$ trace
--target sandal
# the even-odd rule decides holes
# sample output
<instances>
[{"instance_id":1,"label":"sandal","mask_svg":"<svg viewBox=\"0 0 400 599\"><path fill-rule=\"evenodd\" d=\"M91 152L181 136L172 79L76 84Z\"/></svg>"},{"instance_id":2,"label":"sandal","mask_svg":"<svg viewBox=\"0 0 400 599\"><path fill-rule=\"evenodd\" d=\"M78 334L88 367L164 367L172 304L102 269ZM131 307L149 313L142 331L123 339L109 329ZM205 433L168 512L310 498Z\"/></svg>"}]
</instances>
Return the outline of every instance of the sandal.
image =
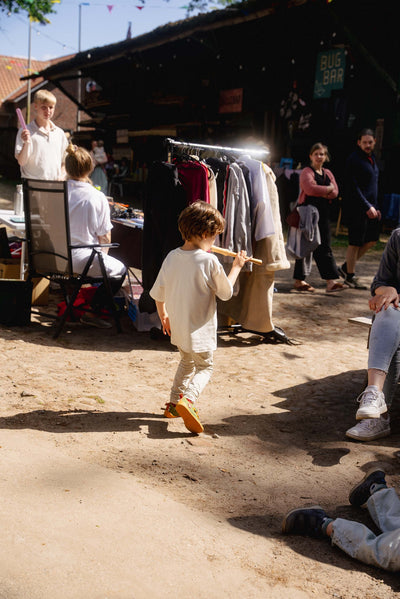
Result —
<instances>
[{"instance_id":1,"label":"sandal","mask_svg":"<svg viewBox=\"0 0 400 599\"><path fill-rule=\"evenodd\" d=\"M294 285L293 290L294 290L301 293L304 292L315 292L315 288L306 282L302 282L304 283L300 285Z\"/></svg>"},{"instance_id":2,"label":"sandal","mask_svg":"<svg viewBox=\"0 0 400 599\"><path fill-rule=\"evenodd\" d=\"M327 287L326 292L326 293L330 293L344 290L348 288L348 286L344 284L340 283L334 283L334 284L329 290Z\"/></svg>"}]
</instances>

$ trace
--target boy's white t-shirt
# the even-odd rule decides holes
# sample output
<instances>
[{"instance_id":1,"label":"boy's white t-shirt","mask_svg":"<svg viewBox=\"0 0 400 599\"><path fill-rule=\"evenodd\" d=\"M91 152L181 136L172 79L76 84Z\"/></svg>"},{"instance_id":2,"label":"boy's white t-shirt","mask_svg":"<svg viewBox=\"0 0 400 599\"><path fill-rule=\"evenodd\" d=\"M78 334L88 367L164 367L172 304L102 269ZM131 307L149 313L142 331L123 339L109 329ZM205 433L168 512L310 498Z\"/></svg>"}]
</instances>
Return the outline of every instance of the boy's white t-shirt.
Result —
<instances>
[{"instance_id":1,"label":"boy's white t-shirt","mask_svg":"<svg viewBox=\"0 0 400 599\"><path fill-rule=\"evenodd\" d=\"M155 282L150 292L151 297L157 301L165 303L171 326L171 343L177 346L185 352L194 352L198 353L215 350L217 346L217 323L216 296L225 301L231 298L233 291L232 286L216 256L199 249L188 251L178 248L169 253L165 259Z\"/></svg>"},{"instance_id":2,"label":"boy's white t-shirt","mask_svg":"<svg viewBox=\"0 0 400 599\"><path fill-rule=\"evenodd\" d=\"M63 130L52 123L50 130L46 130L38 126L34 120L26 126L31 136L31 141L28 147L28 158L25 165L20 167L22 178L30 179L53 180L62 180L62 165L64 161L65 152L68 145L68 141ZM15 146L15 155L17 156L21 151L24 144L21 136L24 129L20 128L17 134Z\"/></svg>"}]
</instances>

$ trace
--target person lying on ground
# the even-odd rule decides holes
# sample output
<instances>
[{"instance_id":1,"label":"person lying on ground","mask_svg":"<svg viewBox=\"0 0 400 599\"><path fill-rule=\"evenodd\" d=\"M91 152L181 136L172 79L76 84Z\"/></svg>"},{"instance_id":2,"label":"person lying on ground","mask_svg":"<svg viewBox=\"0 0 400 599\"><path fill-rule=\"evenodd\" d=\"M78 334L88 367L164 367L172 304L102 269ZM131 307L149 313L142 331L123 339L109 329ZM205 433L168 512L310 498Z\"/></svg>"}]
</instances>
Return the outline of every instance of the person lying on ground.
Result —
<instances>
[{"instance_id":1,"label":"person lying on ground","mask_svg":"<svg viewBox=\"0 0 400 599\"><path fill-rule=\"evenodd\" d=\"M330 518L320 505L307 508L297 508L287 513L282 522L282 533L330 539L332 544L337 546L350 556L366 564L375 566L390 571L398 572L400 568L400 500L394 489L387 487L384 470L376 468L369 471L359 483L350 491L349 498L350 504L356 507L366 507L372 519L381 532L377 536L365 525L355 521L339 518Z\"/></svg>"}]
</instances>

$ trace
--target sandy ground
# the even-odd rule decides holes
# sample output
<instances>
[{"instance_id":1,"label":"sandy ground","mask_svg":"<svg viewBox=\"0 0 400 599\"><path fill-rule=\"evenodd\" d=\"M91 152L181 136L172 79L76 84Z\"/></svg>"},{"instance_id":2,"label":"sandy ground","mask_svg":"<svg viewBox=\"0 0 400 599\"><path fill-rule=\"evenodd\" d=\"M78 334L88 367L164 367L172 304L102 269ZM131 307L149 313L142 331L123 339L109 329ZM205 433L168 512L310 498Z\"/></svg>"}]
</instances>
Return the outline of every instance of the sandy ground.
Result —
<instances>
[{"instance_id":1,"label":"sandy ground","mask_svg":"<svg viewBox=\"0 0 400 599\"><path fill-rule=\"evenodd\" d=\"M220 335L213 378L201 397L199 408L206 432L198 437L187 432L180 419L166 420L162 414L179 356L167 340L151 340L149 333L137 333L128 317L123 319L123 334L73 325L54 341L47 320L37 316L29 327L0 327L1 374L0 450L2 455L1 506L0 598L119 598L294 598L390 599L400 591L399 577L358 563L323 541L280 535L281 518L289 508L319 503L332 515L369 522L366 512L348 505L348 489L377 461L386 468L388 481L399 489L399 462L395 455L400 439L399 413L396 404L392 413L392 436L366 444L347 440L343 432L355 422L356 399L364 381L367 356L367 329L347 323L349 317L368 315L368 291L353 290L327 295L315 269L310 281L318 287L314 295L291 293L291 271L277 273L273 320L301 344L268 346L251 334ZM370 283L380 255L371 253L363 263L363 281Z\"/></svg>"}]
</instances>

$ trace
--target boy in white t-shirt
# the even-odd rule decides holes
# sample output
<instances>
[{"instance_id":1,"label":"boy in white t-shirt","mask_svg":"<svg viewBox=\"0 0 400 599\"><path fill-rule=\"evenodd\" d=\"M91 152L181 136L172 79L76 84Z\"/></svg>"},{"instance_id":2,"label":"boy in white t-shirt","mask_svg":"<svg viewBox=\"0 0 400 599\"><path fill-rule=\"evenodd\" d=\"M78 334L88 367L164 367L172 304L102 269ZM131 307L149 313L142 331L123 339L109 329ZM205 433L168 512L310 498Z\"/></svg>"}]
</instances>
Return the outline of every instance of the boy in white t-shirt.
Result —
<instances>
[{"instance_id":1,"label":"boy in white t-shirt","mask_svg":"<svg viewBox=\"0 0 400 599\"><path fill-rule=\"evenodd\" d=\"M182 417L186 428L192 432L199 433L204 430L199 418L195 403L211 376L213 368L213 352L217 346L217 324L216 297L225 301L231 298L234 284L243 266L248 259L244 250L235 256L230 273L226 275L222 266L214 254L208 253L218 234L223 232L225 224L224 218L214 207L199 200L184 209L178 218L178 226L184 242L182 246L170 252L165 259L150 293L156 303L164 334L171 335L171 343L178 347L181 359L177 369L164 415L169 418Z\"/></svg>"},{"instance_id":2,"label":"boy in white t-shirt","mask_svg":"<svg viewBox=\"0 0 400 599\"><path fill-rule=\"evenodd\" d=\"M15 156L20 166L22 178L31 179L54 180L61 180L65 178L63 167L68 140L64 131L52 122L56 103L56 96L47 90L39 90L35 93L33 106L35 113L35 119L24 128L20 128L17 134L15 146Z\"/></svg>"}]
</instances>

